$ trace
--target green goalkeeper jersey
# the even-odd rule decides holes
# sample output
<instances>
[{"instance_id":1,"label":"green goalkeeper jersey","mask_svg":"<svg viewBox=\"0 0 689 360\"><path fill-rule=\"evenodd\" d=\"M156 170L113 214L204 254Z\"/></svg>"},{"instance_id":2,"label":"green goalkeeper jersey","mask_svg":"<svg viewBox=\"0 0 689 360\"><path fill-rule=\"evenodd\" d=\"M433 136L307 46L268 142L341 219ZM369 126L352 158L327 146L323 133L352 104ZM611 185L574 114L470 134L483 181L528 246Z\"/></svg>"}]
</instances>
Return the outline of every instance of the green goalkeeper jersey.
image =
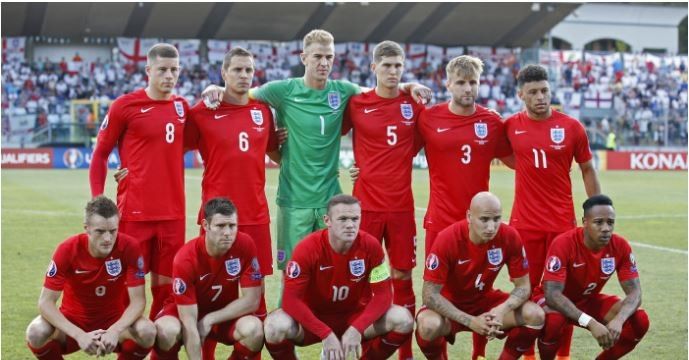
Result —
<instances>
[{"instance_id":1,"label":"green goalkeeper jersey","mask_svg":"<svg viewBox=\"0 0 689 360\"><path fill-rule=\"evenodd\" d=\"M360 88L351 82L336 80L328 80L323 90L314 89L306 86L302 77L270 82L251 92L252 97L265 102L275 109L278 126L287 128L288 134L287 141L281 146L281 159L277 197L277 204L284 207L303 208L324 208L333 195L341 193L338 177L339 171L339 155L342 121L344 112L350 97L360 92Z\"/></svg>"}]
</instances>

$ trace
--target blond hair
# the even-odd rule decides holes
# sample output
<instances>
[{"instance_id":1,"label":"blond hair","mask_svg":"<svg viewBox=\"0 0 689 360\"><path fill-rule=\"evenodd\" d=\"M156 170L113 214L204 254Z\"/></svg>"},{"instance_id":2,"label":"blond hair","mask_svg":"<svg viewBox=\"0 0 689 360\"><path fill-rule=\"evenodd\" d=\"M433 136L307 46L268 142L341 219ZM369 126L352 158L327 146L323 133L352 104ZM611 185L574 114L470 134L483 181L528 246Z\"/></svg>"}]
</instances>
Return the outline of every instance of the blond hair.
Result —
<instances>
[{"instance_id":1,"label":"blond hair","mask_svg":"<svg viewBox=\"0 0 689 360\"><path fill-rule=\"evenodd\" d=\"M303 48L304 50L310 45L314 43L322 44L323 45L327 45L334 44L334 39L333 35L329 32L325 30L319 29L314 29L305 35L303 39Z\"/></svg>"},{"instance_id":2,"label":"blond hair","mask_svg":"<svg viewBox=\"0 0 689 360\"><path fill-rule=\"evenodd\" d=\"M483 70L483 64L482 60L476 57L471 56L467 55L464 55L453 58L447 65L446 68L446 74L448 78L452 75L458 75L462 77L474 77L479 78Z\"/></svg>"}]
</instances>

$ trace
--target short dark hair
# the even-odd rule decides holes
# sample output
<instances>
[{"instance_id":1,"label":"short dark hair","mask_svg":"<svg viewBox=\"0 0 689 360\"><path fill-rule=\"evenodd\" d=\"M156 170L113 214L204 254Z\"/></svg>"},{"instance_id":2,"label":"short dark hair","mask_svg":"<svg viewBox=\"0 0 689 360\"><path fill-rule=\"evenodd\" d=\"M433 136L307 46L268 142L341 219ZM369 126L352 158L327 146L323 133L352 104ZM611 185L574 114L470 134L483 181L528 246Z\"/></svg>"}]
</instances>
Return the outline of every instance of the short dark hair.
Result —
<instances>
[{"instance_id":1,"label":"short dark hair","mask_svg":"<svg viewBox=\"0 0 689 360\"><path fill-rule=\"evenodd\" d=\"M210 223L213 216L217 214L220 214L224 216L230 216L237 213L237 209L233 202L226 198L221 197L217 197L209 200L205 203L204 208L204 217L206 221Z\"/></svg>"},{"instance_id":2,"label":"short dark hair","mask_svg":"<svg viewBox=\"0 0 689 360\"><path fill-rule=\"evenodd\" d=\"M543 66L535 64L529 64L520 70L517 75L517 83L520 88L525 84L531 82L548 81L548 72Z\"/></svg>"},{"instance_id":3,"label":"short dark hair","mask_svg":"<svg viewBox=\"0 0 689 360\"><path fill-rule=\"evenodd\" d=\"M331 209L335 206L339 204L351 205L356 204L360 204L359 200L356 198L350 195L342 194L338 194L340 195L336 195L331 198L327 205L327 213L329 214Z\"/></svg>"},{"instance_id":4,"label":"short dark hair","mask_svg":"<svg viewBox=\"0 0 689 360\"><path fill-rule=\"evenodd\" d=\"M373 60L375 64L381 61L383 57L400 56L405 59L405 53L401 46L397 42L386 40L381 42L374 47L373 54Z\"/></svg>"},{"instance_id":5,"label":"short dark hair","mask_svg":"<svg viewBox=\"0 0 689 360\"><path fill-rule=\"evenodd\" d=\"M110 218L114 216L119 216L119 211L117 205L110 199L103 195L99 195L90 200L86 205L85 210L85 223L94 215L99 215L106 219Z\"/></svg>"},{"instance_id":6,"label":"short dark hair","mask_svg":"<svg viewBox=\"0 0 689 360\"><path fill-rule=\"evenodd\" d=\"M240 56L249 57L253 58L253 54L249 51L241 47L234 47L227 52L224 57L222 67L225 70L227 70L232 58L236 56Z\"/></svg>"},{"instance_id":7,"label":"short dark hair","mask_svg":"<svg viewBox=\"0 0 689 360\"><path fill-rule=\"evenodd\" d=\"M599 205L609 206L613 207L613 203L611 199L607 196L603 194L598 194L600 195L595 195L587 199L583 204L584 216L586 216L592 207Z\"/></svg>"},{"instance_id":8,"label":"short dark hair","mask_svg":"<svg viewBox=\"0 0 689 360\"><path fill-rule=\"evenodd\" d=\"M171 44L165 43L157 43L151 47L148 51L147 56L148 62L154 61L157 57L166 58L179 58L179 53L175 46Z\"/></svg>"}]
</instances>

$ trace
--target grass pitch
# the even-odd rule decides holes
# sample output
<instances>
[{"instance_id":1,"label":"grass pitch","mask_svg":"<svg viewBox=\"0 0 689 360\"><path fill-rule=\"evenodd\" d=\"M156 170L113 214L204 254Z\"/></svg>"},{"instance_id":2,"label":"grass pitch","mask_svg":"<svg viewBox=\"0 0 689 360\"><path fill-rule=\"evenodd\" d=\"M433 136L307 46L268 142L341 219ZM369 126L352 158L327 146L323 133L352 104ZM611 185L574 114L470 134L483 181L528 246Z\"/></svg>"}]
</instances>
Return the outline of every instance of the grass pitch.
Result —
<instances>
[{"instance_id":1,"label":"grass pitch","mask_svg":"<svg viewBox=\"0 0 689 360\"><path fill-rule=\"evenodd\" d=\"M687 359L687 172L604 172L600 175L603 192L611 196L615 203L618 218L616 232L630 240L638 261L643 293L643 305L651 319L651 328L645 338L627 358L634 359ZM69 236L82 231L83 206L90 197L87 172L82 170L3 170L1 203L2 267L2 348L0 355L3 359L33 359L25 345L24 334L27 325L37 314L37 301L49 259L57 244ZM187 207L187 233L189 240L197 233L196 216L200 203L201 170L187 170L186 175ZM414 192L417 209L417 224L419 244L417 263L424 264L422 219L428 200L428 173L424 170L414 170ZM513 172L497 168L492 174L491 190L503 200L503 217L508 221L513 197ZM595 341L586 330L576 329L572 349L572 359L591 359L600 351ZM462 333L450 350L450 359L470 359L471 339L468 333ZM581 217L580 204L586 199L580 173L576 170L572 171L577 217ZM276 212L274 202L277 180L277 170L268 170L266 191L273 216ZM275 275L267 279L267 298L269 310L275 308L279 287L279 278ZM418 308L420 302L423 266L417 266L413 273ZM297 350L302 359L318 359L320 344ZM488 358L497 358L503 344L502 340L488 343ZM621 290L616 280L612 279L602 292L622 295ZM495 286L510 291L511 286L507 280L506 271L502 271ZM351 183L343 170L341 181L344 192L351 193ZM231 350L220 344L216 353L219 358L226 358ZM109 175L105 193L112 198L114 194L113 180ZM74 359L90 358L82 353L69 356ZM414 343L415 356L421 360L422 355ZM263 358L271 358L264 349ZM182 350L179 358L186 358Z\"/></svg>"}]
</instances>

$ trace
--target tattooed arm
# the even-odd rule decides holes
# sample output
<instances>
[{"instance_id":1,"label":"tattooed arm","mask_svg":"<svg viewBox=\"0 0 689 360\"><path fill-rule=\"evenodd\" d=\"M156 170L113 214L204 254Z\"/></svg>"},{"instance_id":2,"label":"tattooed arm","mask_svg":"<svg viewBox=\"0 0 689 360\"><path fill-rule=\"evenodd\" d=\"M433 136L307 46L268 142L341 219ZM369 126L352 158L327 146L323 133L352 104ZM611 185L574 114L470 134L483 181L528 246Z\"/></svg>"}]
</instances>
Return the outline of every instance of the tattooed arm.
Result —
<instances>
[{"instance_id":1,"label":"tattooed arm","mask_svg":"<svg viewBox=\"0 0 689 360\"><path fill-rule=\"evenodd\" d=\"M442 285L428 281L424 281L422 293L424 304L430 309L444 317L459 323L469 328L476 333L483 335L489 335L491 328L489 324L489 318L484 314L477 316L473 316L466 313L454 306L449 300L442 296L440 292Z\"/></svg>"},{"instance_id":2,"label":"tattooed arm","mask_svg":"<svg viewBox=\"0 0 689 360\"><path fill-rule=\"evenodd\" d=\"M619 310L612 319L608 322L607 327L613 336L615 342L617 341L620 335L623 324L637 310L641 304L641 298L642 296L639 278L635 278L620 283L621 286L626 295Z\"/></svg>"},{"instance_id":3,"label":"tattooed arm","mask_svg":"<svg viewBox=\"0 0 689 360\"><path fill-rule=\"evenodd\" d=\"M515 287L510 294L509 298L504 302L488 312L494 316L494 320L501 325L505 314L523 305L529 298L531 293L530 288L530 283L528 274L522 277L513 279Z\"/></svg>"}]
</instances>

